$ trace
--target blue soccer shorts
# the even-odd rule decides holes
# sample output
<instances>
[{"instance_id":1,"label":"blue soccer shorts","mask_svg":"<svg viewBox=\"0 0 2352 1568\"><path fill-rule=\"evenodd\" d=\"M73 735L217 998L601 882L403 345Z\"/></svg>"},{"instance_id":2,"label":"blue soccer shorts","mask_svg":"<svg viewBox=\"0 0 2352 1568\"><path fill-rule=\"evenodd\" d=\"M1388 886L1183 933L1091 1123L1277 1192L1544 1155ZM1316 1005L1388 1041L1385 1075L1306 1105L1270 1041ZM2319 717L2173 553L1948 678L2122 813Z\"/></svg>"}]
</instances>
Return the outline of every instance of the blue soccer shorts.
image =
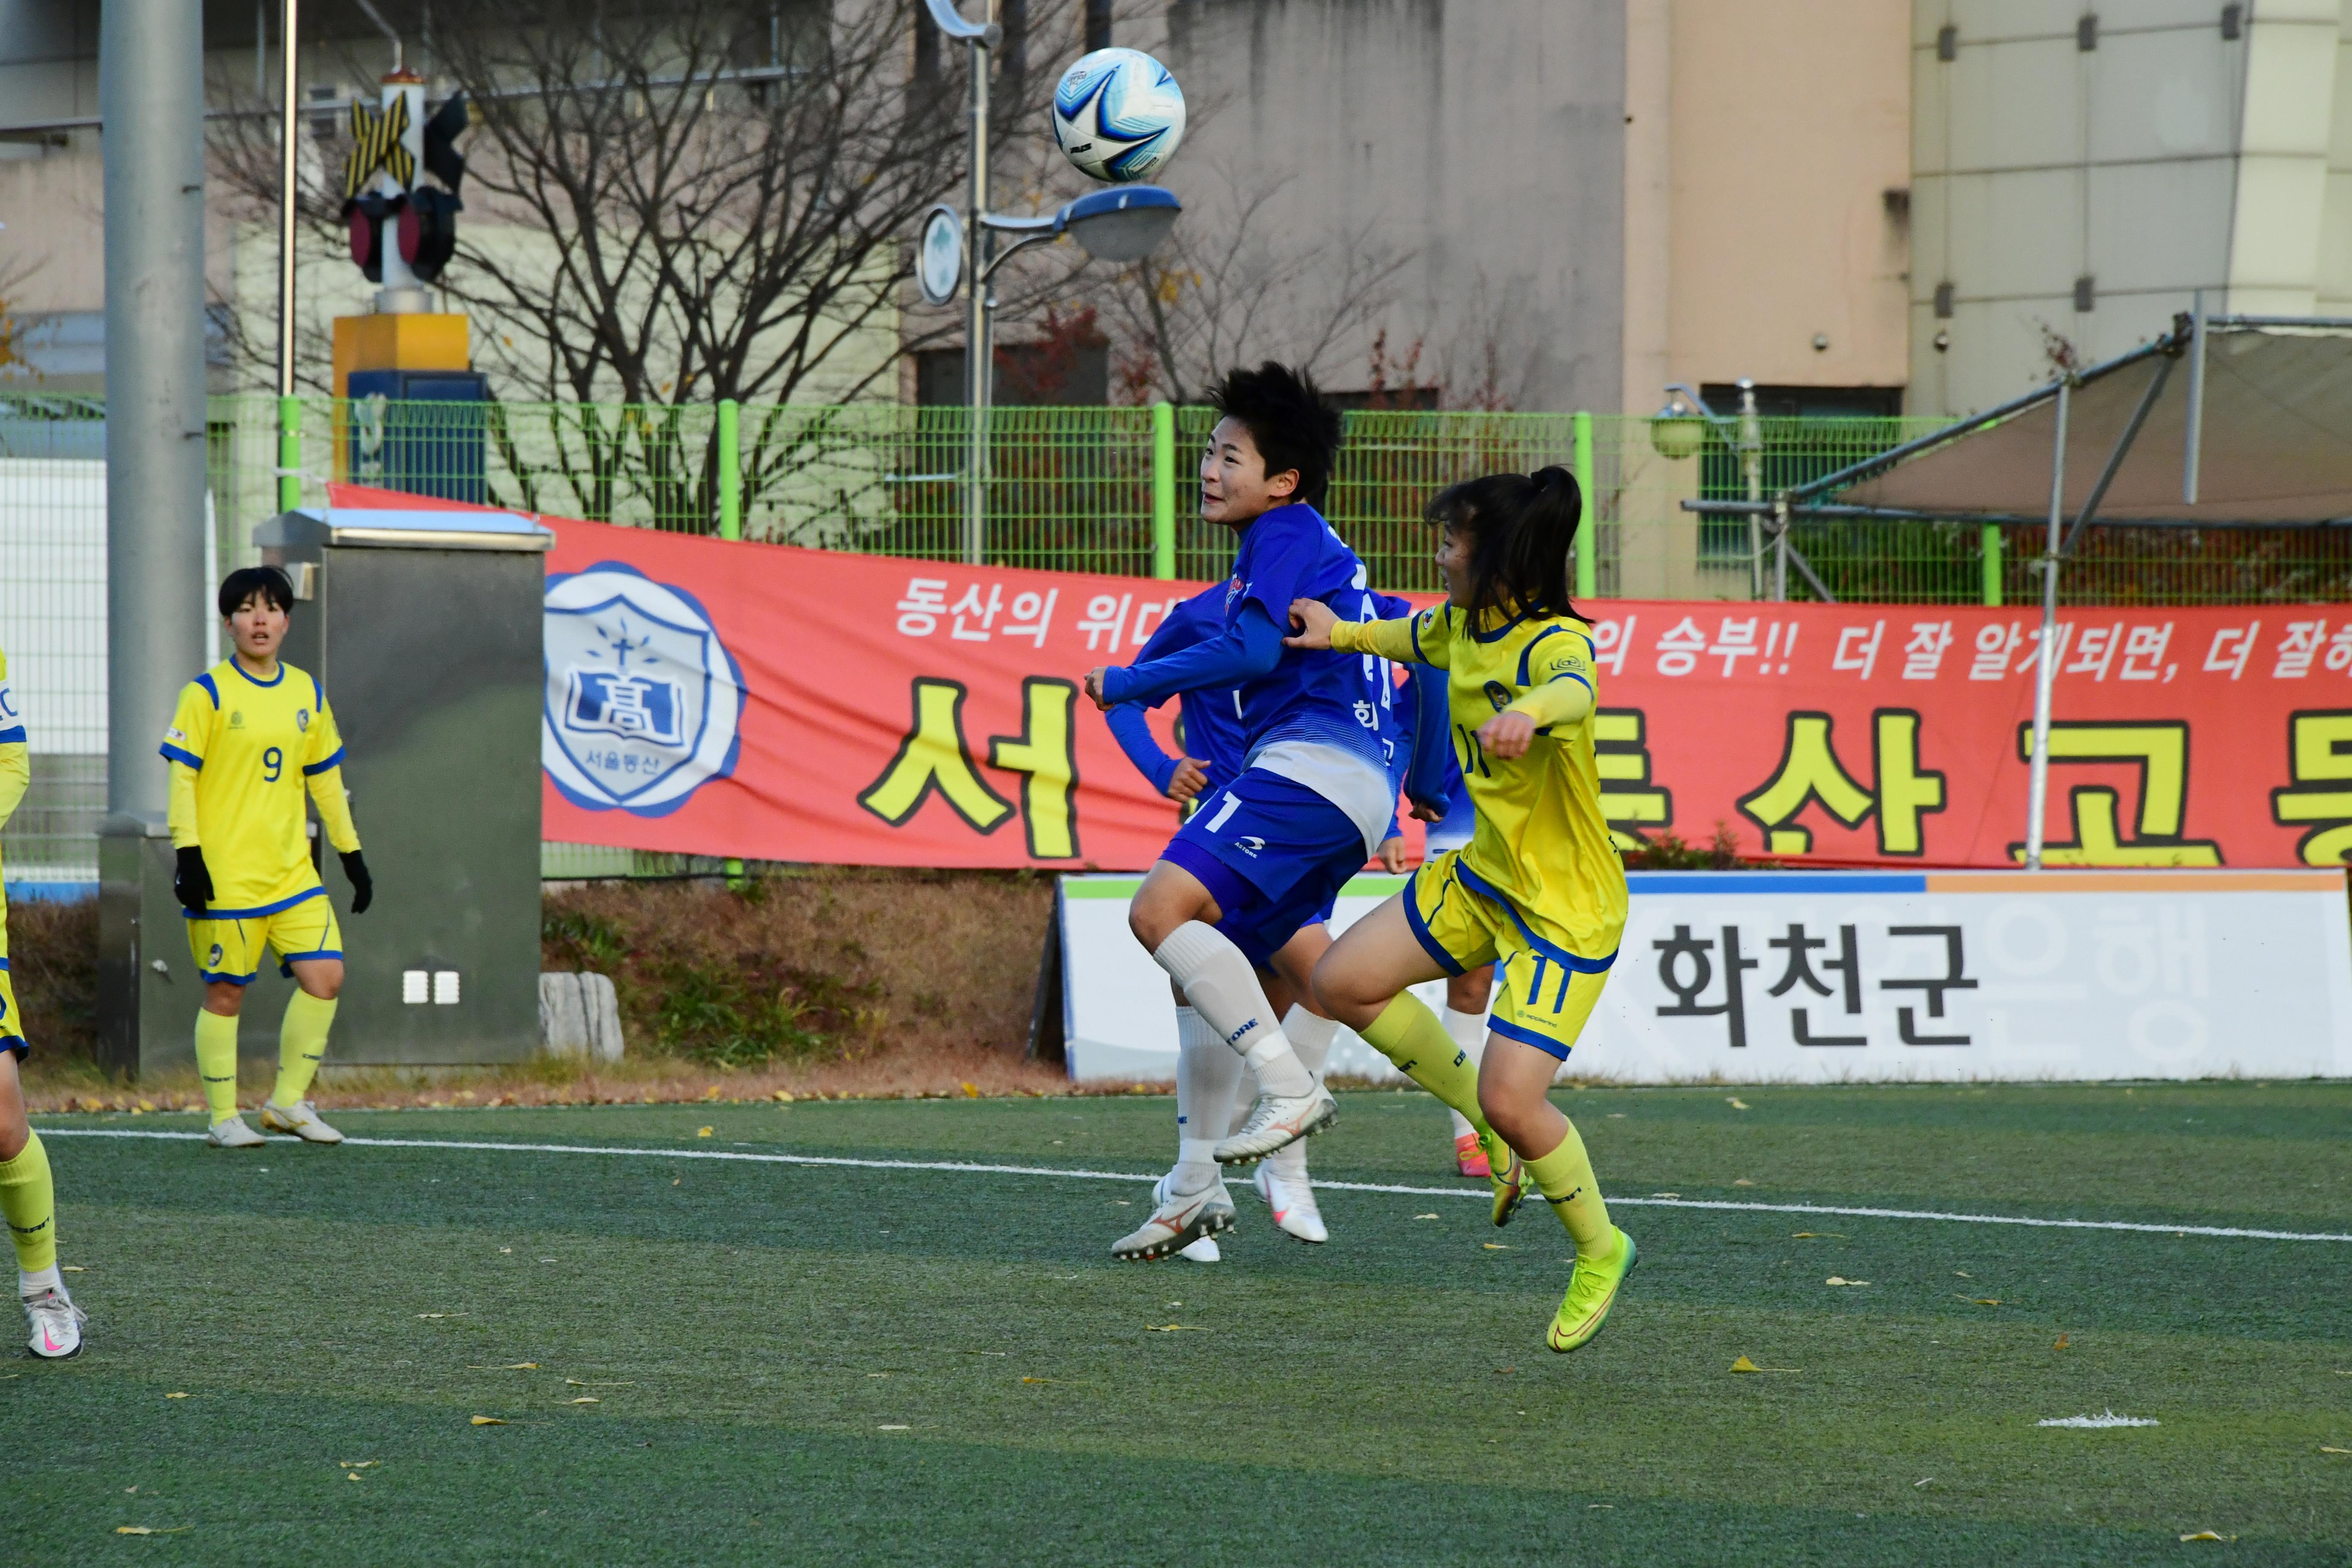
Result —
<instances>
[{"instance_id":1,"label":"blue soccer shorts","mask_svg":"<svg viewBox=\"0 0 2352 1568\"><path fill-rule=\"evenodd\" d=\"M1261 967L1301 929L1328 919L1340 889L1368 862L1362 834L1351 818L1318 793L1289 779L1260 770L1249 770L1238 781L1209 795L1163 851L1162 858L1189 871L1207 888L1222 910L1215 928L1239 947L1254 965Z\"/></svg>"}]
</instances>

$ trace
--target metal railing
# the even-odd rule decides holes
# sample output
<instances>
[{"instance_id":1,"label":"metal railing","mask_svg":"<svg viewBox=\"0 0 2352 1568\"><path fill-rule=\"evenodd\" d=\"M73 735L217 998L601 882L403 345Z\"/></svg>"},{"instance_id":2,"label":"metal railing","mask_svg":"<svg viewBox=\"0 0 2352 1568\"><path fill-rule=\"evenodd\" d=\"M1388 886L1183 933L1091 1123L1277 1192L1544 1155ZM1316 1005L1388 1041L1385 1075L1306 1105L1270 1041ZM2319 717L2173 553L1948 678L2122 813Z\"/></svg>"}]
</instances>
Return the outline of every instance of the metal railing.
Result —
<instances>
[{"instance_id":1,"label":"metal railing","mask_svg":"<svg viewBox=\"0 0 2352 1568\"><path fill-rule=\"evenodd\" d=\"M252 560L251 527L288 504L323 504L331 479L629 526L928 559L962 559L966 410L878 403L845 405L478 404L233 396L211 400L206 429L215 575ZM1326 511L1384 589L1437 589L1423 508L1439 488L1486 472L1572 467L1591 497L1591 552L1578 563L1578 592L1612 597L1746 600L1770 584L1746 521L1694 514L1684 501L1746 496L1745 454L1710 427L1687 457L1663 456L1646 418L1606 415L1351 410ZM32 792L0 837L11 882L89 879L105 777L104 402L0 390L0 636L40 754ZM1209 409L1155 407L999 407L991 414L984 560L993 564L1205 580L1223 575L1232 558L1231 536L1197 520L1197 454L1215 418ZM2345 531L2100 529L2084 543L2061 585L2067 604L2305 603L2352 598L2352 540ZM2039 531L1956 521L1864 522L1816 518L1792 524L1789 541L1839 600L1922 604L1999 603L2035 598ZM1762 494L1770 495L1932 430L1934 420L1764 418L1756 454ZM676 858L551 844L545 861L550 877L697 870ZM1801 575L1789 575L1790 596L1811 596Z\"/></svg>"}]
</instances>

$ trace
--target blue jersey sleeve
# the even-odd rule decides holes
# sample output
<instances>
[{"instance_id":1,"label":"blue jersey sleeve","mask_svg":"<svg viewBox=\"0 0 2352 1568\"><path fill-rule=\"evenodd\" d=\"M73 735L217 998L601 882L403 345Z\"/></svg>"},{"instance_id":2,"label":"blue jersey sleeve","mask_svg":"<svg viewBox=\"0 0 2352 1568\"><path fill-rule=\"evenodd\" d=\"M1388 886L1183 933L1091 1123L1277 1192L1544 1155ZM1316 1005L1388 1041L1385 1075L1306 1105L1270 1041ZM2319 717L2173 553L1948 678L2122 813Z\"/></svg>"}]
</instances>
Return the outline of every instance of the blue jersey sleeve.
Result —
<instances>
[{"instance_id":1,"label":"blue jersey sleeve","mask_svg":"<svg viewBox=\"0 0 2352 1568\"><path fill-rule=\"evenodd\" d=\"M1283 619L1278 624L1254 604L1244 605L1239 618L1220 636L1160 659L1105 671L1103 691L1114 702L1155 704L1170 696L1189 690L1236 687L1275 669L1283 654L1281 626L1287 624L1286 600Z\"/></svg>"},{"instance_id":2,"label":"blue jersey sleeve","mask_svg":"<svg viewBox=\"0 0 2352 1568\"><path fill-rule=\"evenodd\" d=\"M1408 695L1412 706L1411 760L1402 787L1406 796L1417 805L1444 805L1459 774L1454 772L1445 683L1419 665L1408 665Z\"/></svg>"},{"instance_id":3,"label":"blue jersey sleeve","mask_svg":"<svg viewBox=\"0 0 2352 1568\"><path fill-rule=\"evenodd\" d=\"M1151 784L1156 793L1164 795L1181 760L1163 752L1149 729L1142 705L1126 702L1111 710L1108 716L1108 725L1129 760Z\"/></svg>"},{"instance_id":4,"label":"blue jersey sleeve","mask_svg":"<svg viewBox=\"0 0 2352 1568\"><path fill-rule=\"evenodd\" d=\"M1312 508L1286 507L1264 515L1252 528L1235 568L1242 575L1241 605L1260 605L1276 626L1288 630L1291 604L1296 597L1307 596L1325 551L1325 524Z\"/></svg>"}]
</instances>

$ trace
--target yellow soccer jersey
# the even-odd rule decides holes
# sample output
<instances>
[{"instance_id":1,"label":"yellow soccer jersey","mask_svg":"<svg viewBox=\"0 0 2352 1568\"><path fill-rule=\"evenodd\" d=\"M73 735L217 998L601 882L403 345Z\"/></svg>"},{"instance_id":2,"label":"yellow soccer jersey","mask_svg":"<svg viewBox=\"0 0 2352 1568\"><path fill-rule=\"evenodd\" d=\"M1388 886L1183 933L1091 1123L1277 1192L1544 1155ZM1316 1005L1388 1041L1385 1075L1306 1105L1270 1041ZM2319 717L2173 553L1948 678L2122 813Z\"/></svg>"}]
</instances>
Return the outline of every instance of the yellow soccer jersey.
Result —
<instances>
[{"instance_id":1,"label":"yellow soccer jersey","mask_svg":"<svg viewBox=\"0 0 2352 1568\"><path fill-rule=\"evenodd\" d=\"M0 826L4 826L24 796L29 782L27 732L10 682L5 651L0 651ZM0 970L5 970L6 955L5 880L0 880ZM0 1019L0 1040L15 1034L13 1018Z\"/></svg>"},{"instance_id":2,"label":"yellow soccer jersey","mask_svg":"<svg viewBox=\"0 0 2352 1568\"><path fill-rule=\"evenodd\" d=\"M172 763L170 825L175 847L201 846L215 894L208 909L215 918L263 915L320 895L322 889L310 856L302 800L306 782L332 847L346 854L360 847L339 773L343 748L319 682L308 673L282 662L273 681L258 681L231 658L185 686L160 751Z\"/></svg>"},{"instance_id":3,"label":"yellow soccer jersey","mask_svg":"<svg viewBox=\"0 0 2352 1568\"><path fill-rule=\"evenodd\" d=\"M1475 810L1475 832L1461 860L1468 886L1509 903L1535 934L1580 957L1601 959L1614 953L1628 911L1627 884L1601 806L1592 721L1598 700L1589 625L1574 617L1521 618L1479 632L1448 605L1404 619L1336 625L1332 647L1445 669L1453 743ZM1528 714L1538 726L1527 754L1515 761L1487 755L1475 732L1506 707Z\"/></svg>"}]
</instances>

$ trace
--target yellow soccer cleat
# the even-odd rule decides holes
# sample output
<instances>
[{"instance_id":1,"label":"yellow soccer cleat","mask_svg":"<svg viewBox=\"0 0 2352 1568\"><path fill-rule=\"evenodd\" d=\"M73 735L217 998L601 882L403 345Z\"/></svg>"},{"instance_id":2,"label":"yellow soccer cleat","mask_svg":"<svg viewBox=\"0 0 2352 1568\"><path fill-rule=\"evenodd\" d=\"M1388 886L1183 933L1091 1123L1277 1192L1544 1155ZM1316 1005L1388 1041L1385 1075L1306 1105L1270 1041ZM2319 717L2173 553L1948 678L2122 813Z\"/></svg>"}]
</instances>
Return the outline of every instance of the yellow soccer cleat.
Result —
<instances>
[{"instance_id":1,"label":"yellow soccer cleat","mask_svg":"<svg viewBox=\"0 0 2352 1568\"><path fill-rule=\"evenodd\" d=\"M1590 1260L1578 1257L1569 1289L1548 1331L1547 1342L1552 1352L1566 1352L1580 1349L1596 1336L1606 1321L1622 1285L1635 1267L1638 1254L1632 1237L1621 1229L1612 1227L1617 1246L1604 1259Z\"/></svg>"},{"instance_id":2,"label":"yellow soccer cleat","mask_svg":"<svg viewBox=\"0 0 2352 1568\"><path fill-rule=\"evenodd\" d=\"M1507 1225L1532 1186L1532 1179L1523 1161L1498 1133L1488 1133L1484 1141L1489 1166L1488 1176L1494 1190L1492 1222L1497 1228Z\"/></svg>"}]
</instances>

